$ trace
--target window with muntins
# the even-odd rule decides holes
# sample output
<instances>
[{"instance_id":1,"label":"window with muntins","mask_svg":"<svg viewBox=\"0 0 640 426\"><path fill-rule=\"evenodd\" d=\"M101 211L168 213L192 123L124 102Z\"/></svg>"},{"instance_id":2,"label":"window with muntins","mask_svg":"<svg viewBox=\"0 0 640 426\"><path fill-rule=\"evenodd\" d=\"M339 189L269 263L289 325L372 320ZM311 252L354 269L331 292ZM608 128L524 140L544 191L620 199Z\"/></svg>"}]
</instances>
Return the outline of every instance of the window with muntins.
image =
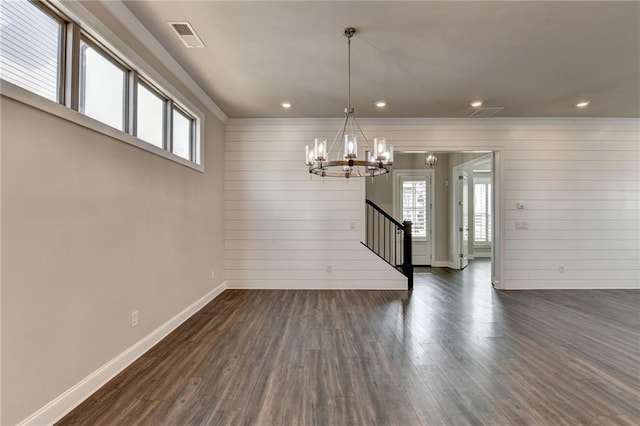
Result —
<instances>
[{"instance_id":1,"label":"window with muntins","mask_svg":"<svg viewBox=\"0 0 640 426\"><path fill-rule=\"evenodd\" d=\"M488 178L474 178L474 243L490 243L492 230L491 227L491 184Z\"/></svg>"},{"instance_id":2,"label":"window with muntins","mask_svg":"<svg viewBox=\"0 0 640 426\"><path fill-rule=\"evenodd\" d=\"M412 236L419 238L426 238L427 234L427 181L423 179L421 180L411 180L403 179L402 186L403 193L402 198L403 220L412 222Z\"/></svg>"},{"instance_id":3,"label":"window with muntins","mask_svg":"<svg viewBox=\"0 0 640 426\"><path fill-rule=\"evenodd\" d=\"M2 1L0 9L0 78L28 90L51 101L58 102L60 97L62 37L63 23L58 17L33 3L26 0Z\"/></svg>"},{"instance_id":4,"label":"window with muntins","mask_svg":"<svg viewBox=\"0 0 640 426\"><path fill-rule=\"evenodd\" d=\"M0 77L4 80L54 102L62 104L128 135L138 138L124 137L119 139L184 164L184 160L200 165L200 119L189 111L185 104L167 93L165 89L140 73L135 67L88 29L81 26L67 18L63 13L47 3L24 0L2 1L0 12ZM111 135L110 130L85 120L79 120L80 124ZM28 103L38 103L24 99Z\"/></svg>"}]
</instances>

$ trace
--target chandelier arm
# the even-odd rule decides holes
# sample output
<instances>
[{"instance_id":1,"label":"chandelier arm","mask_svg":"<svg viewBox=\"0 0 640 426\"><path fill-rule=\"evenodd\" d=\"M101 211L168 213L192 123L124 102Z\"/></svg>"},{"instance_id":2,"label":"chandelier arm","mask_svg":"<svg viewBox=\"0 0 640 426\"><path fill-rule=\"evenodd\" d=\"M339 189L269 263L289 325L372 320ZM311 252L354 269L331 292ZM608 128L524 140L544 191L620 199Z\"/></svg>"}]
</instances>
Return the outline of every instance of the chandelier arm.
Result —
<instances>
[{"instance_id":1,"label":"chandelier arm","mask_svg":"<svg viewBox=\"0 0 640 426\"><path fill-rule=\"evenodd\" d=\"M353 112L349 115L351 116L350 128L351 134L355 134L354 124L355 118L355 112Z\"/></svg>"},{"instance_id":2,"label":"chandelier arm","mask_svg":"<svg viewBox=\"0 0 640 426\"><path fill-rule=\"evenodd\" d=\"M343 127L338 129L338 130L327 152L330 153L335 143L338 139L338 137L342 130L342 139L344 136L344 130L346 127L346 120L345 118L345 123Z\"/></svg>"},{"instance_id":3,"label":"chandelier arm","mask_svg":"<svg viewBox=\"0 0 640 426\"><path fill-rule=\"evenodd\" d=\"M363 137L369 148L373 149L373 147L360 126L354 114L352 118L352 119L355 123L358 129Z\"/></svg>"},{"instance_id":4,"label":"chandelier arm","mask_svg":"<svg viewBox=\"0 0 640 426\"><path fill-rule=\"evenodd\" d=\"M344 143L344 136L346 132L346 128L349 120L349 115L348 112L345 116L345 120L343 126L341 130L341 135L340 140L341 138L342 143ZM338 160L338 162L341 158L341 154L340 150L337 151L336 160ZM338 132L340 135L340 128Z\"/></svg>"}]
</instances>

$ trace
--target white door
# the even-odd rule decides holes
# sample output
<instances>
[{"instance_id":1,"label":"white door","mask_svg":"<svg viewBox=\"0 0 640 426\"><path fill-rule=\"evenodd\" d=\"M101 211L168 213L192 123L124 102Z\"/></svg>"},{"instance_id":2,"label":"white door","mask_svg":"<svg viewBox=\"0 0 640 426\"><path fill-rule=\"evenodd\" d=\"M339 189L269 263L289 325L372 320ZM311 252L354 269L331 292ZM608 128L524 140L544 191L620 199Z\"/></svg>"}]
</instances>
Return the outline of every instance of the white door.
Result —
<instances>
[{"instance_id":1,"label":"white door","mask_svg":"<svg viewBox=\"0 0 640 426\"><path fill-rule=\"evenodd\" d=\"M462 171L458 176L456 192L458 209L457 219L458 247L460 252L458 254L458 269L464 269L468 264L469 242L468 203L468 174L466 171Z\"/></svg>"},{"instance_id":2,"label":"white door","mask_svg":"<svg viewBox=\"0 0 640 426\"><path fill-rule=\"evenodd\" d=\"M396 177L396 198L394 215L401 221L412 221L412 264L428 266L432 265L431 240L432 205L431 192L431 174L428 170L418 172L397 172Z\"/></svg>"}]
</instances>

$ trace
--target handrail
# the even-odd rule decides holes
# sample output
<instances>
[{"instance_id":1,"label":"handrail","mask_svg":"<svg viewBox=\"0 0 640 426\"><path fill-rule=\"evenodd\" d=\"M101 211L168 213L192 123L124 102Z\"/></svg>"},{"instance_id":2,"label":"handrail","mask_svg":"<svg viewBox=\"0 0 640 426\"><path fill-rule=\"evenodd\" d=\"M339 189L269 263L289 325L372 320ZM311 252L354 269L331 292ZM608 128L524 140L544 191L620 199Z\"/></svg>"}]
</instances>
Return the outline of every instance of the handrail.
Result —
<instances>
[{"instance_id":1,"label":"handrail","mask_svg":"<svg viewBox=\"0 0 640 426\"><path fill-rule=\"evenodd\" d=\"M366 204L372 207L366 209L366 242L362 243L379 257L398 270L408 278L408 290L413 290L412 240L412 225L411 221L404 221L404 223L400 223L369 199L366 199Z\"/></svg>"},{"instance_id":2,"label":"handrail","mask_svg":"<svg viewBox=\"0 0 640 426\"><path fill-rule=\"evenodd\" d=\"M370 205L386 218L389 220L398 227L403 230L404 229L404 225L396 220L392 216L387 213L380 207L370 200L366 198L365 202Z\"/></svg>"}]
</instances>

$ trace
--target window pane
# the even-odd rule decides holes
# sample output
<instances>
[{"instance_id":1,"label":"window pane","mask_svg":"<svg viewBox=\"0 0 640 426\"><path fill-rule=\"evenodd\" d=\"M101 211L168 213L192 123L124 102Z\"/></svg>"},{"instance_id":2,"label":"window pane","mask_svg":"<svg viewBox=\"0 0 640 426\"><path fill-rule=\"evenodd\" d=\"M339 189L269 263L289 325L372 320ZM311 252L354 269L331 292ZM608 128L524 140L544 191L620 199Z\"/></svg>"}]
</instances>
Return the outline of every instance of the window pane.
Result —
<instances>
[{"instance_id":1,"label":"window pane","mask_svg":"<svg viewBox=\"0 0 640 426\"><path fill-rule=\"evenodd\" d=\"M474 240L477 242L482 242L486 241L486 230L485 221L486 217L485 204L486 188L484 184L474 184Z\"/></svg>"},{"instance_id":2,"label":"window pane","mask_svg":"<svg viewBox=\"0 0 640 426\"><path fill-rule=\"evenodd\" d=\"M487 213L487 242L491 242L492 226L492 215L491 200L492 202L491 193L491 184L487 184L487 205L486 209Z\"/></svg>"},{"instance_id":3,"label":"window pane","mask_svg":"<svg viewBox=\"0 0 640 426\"><path fill-rule=\"evenodd\" d=\"M491 242L491 184L487 183L476 183L474 186L474 240L477 242Z\"/></svg>"},{"instance_id":4,"label":"window pane","mask_svg":"<svg viewBox=\"0 0 640 426\"><path fill-rule=\"evenodd\" d=\"M403 221L412 221L412 236L424 238L427 236L427 214L426 191L426 180L403 180Z\"/></svg>"},{"instance_id":5,"label":"window pane","mask_svg":"<svg viewBox=\"0 0 640 426\"><path fill-rule=\"evenodd\" d=\"M173 153L188 160L191 160L191 147L192 125L192 120L174 108L173 111Z\"/></svg>"},{"instance_id":6,"label":"window pane","mask_svg":"<svg viewBox=\"0 0 640 426\"><path fill-rule=\"evenodd\" d=\"M3 1L0 10L0 74L1 78L53 101L58 101L59 63L62 24L33 4L25 0L15 0L13 1Z\"/></svg>"},{"instance_id":7,"label":"window pane","mask_svg":"<svg viewBox=\"0 0 640 426\"><path fill-rule=\"evenodd\" d=\"M82 40L80 45L81 55L80 86L80 112L117 129L124 130L125 86L126 72L115 64L103 54Z\"/></svg>"},{"instance_id":8,"label":"window pane","mask_svg":"<svg viewBox=\"0 0 640 426\"><path fill-rule=\"evenodd\" d=\"M163 149L164 117L165 100L142 84L139 83L137 87L138 104L137 105L137 137Z\"/></svg>"}]
</instances>

